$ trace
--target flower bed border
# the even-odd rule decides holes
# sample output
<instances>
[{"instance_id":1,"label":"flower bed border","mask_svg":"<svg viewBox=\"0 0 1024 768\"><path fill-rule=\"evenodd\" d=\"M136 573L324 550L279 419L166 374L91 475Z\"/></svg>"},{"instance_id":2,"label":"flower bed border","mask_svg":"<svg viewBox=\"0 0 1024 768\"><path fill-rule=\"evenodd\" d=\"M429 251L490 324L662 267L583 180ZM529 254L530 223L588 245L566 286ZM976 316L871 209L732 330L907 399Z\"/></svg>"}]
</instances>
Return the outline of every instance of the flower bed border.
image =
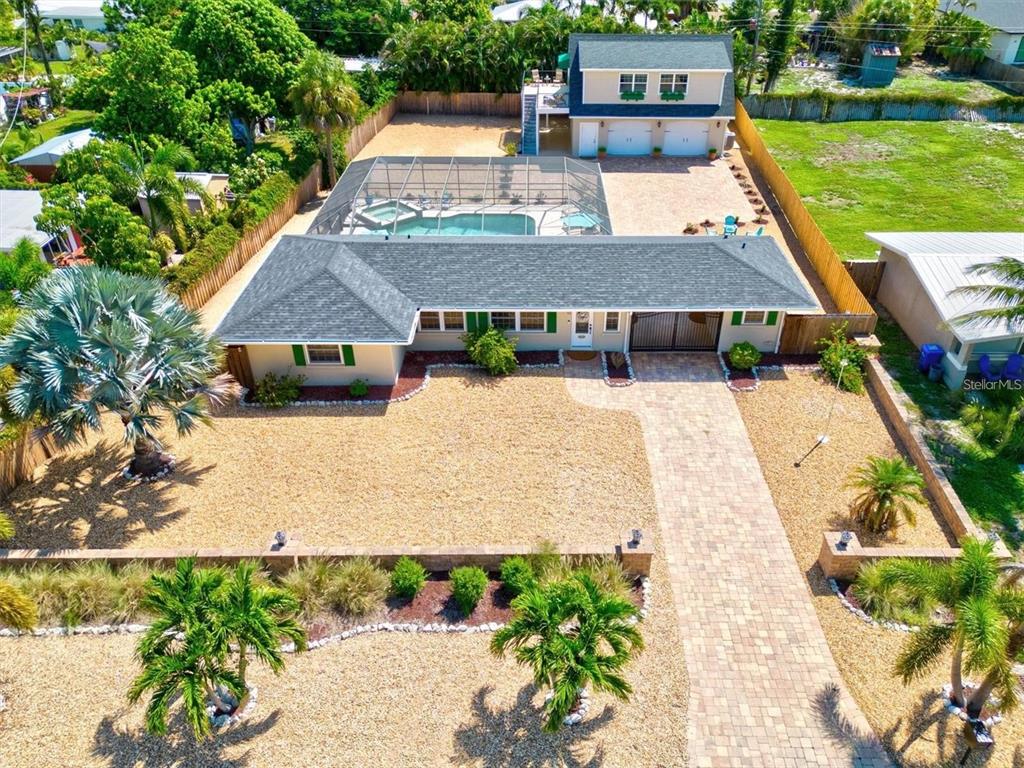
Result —
<instances>
[{"instance_id":1,"label":"flower bed border","mask_svg":"<svg viewBox=\"0 0 1024 768\"><path fill-rule=\"evenodd\" d=\"M717 355L727 388L734 392L751 392L759 389L761 381L759 371L783 371L787 370L800 371L816 371L822 369L819 364L786 363L767 365L754 365L750 370L755 383L751 386L735 386L730 379L730 374L734 371L726 364L724 353L718 351Z\"/></svg>"},{"instance_id":2,"label":"flower bed border","mask_svg":"<svg viewBox=\"0 0 1024 768\"><path fill-rule=\"evenodd\" d=\"M921 631L919 627L908 625L903 623L887 621L879 621L870 616L867 612L851 603L840 588L836 579L829 577L827 582L830 589L844 607L863 622L875 627L905 633L915 633Z\"/></svg>"},{"instance_id":3,"label":"flower bed border","mask_svg":"<svg viewBox=\"0 0 1024 768\"><path fill-rule=\"evenodd\" d=\"M636 382L636 378L629 353L627 352L622 353L625 358L625 365L627 372L627 379L612 379L610 375L610 371L607 358L607 353L601 350L600 357L604 381L608 386L617 388L630 386Z\"/></svg>"}]
</instances>

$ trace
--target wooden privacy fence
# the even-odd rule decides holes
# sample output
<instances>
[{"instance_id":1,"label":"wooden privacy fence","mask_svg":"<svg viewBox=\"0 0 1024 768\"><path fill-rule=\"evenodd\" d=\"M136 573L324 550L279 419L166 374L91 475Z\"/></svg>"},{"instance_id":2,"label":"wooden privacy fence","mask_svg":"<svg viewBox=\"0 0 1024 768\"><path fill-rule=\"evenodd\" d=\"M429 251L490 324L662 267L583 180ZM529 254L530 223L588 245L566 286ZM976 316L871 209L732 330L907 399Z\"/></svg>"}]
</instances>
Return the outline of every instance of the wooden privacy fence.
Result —
<instances>
[{"instance_id":1,"label":"wooden privacy fence","mask_svg":"<svg viewBox=\"0 0 1024 768\"><path fill-rule=\"evenodd\" d=\"M291 195L288 200L257 226L243 233L239 241L224 260L213 270L192 286L180 298L183 304L193 309L199 310L251 257L257 253L296 212L299 208L315 196L318 190L321 170L318 162Z\"/></svg>"},{"instance_id":2,"label":"wooden privacy fence","mask_svg":"<svg viewBox=\"0 0 1024 768\"><path fill-rule=\"evenodd\" d=\"M822 351L818 341L828 336L834 326L847 324L846 333L851 336L867 335L873 332L876 320L875 315L851 315L834 313L836 314L812 315L787 314L785 320L779 345L779 354L810 354Z\"/></svg>"},{"instance_id":3,"label":"wooden privacy fence","mask_svg":"<svg viewBox=\"0 0 1024 768\"><path fill-rule=\"evenodd\" d=\"M978 67L978 77L985 80L999 82L1008 90L1024 95L1024 67L1008 65L986 57Z\"/></svg>"},{"instance_id":4,"label":"wooden privacy fence","mask_svg":"<svg viewBox=\"0 0 1024 768\"><path fill-rule=\"evenodd\" d=\"M991 104L952 104L935 101L912 99L901 100L895 97L890 101L808 95L785 96L769 94L754 94L744 98L743 103L749 117L801 121L834 122L884 120L919 121L1014 122L1024 122L1024 103L1009 101Z\"/></svg>"},{"instance_id":5,"label":"wooden privacy fence","mask_svg":"<svg viewBox=\"0 0 1024 768\"><path fill-rule=\"evenodd\" d=\"M393 99L351 130L349 137L345 145L345 156L349 161L359 154L369 141L373 139L380 130L389 124L398 110L398 99Z\"/></svg>"},{"instance_id":6,"label":"wooden privacy fence","mask_svg":"<svg viewBox=\"0 0 1024 768\"><path fill-rule=\"evenodd\" d=\"M60 452L54 440L45 430L37 429L28 432L6 448L0 451L0 498L4 497L23 481L31 477L36 467L56 455Z\"/></svg>"},{"instance_id":7,"label":"wooden privacy fence","mask_svg":"<svg viewBox=\"0 0 1024 768\"><path fill-rule=\"evenodd\" d=\"M489 93L455 93L449 94L433 91L420 92L406 91L399 94L396 98L399 112L409 113L519 117L521 112L520 94L516 93L501 94Z\"/></svg>"},{"instance_id":8,"label":"wooden privacy fence","mask_svg":"<svg viewBox=\"0 0 1024 768\"><path fill-rule=\"evenodd\" d=\"M876 260L845 261L844 265L863 295L869 299L875 299L885 268L885 262Z\"/></svg>"}]
</instances>

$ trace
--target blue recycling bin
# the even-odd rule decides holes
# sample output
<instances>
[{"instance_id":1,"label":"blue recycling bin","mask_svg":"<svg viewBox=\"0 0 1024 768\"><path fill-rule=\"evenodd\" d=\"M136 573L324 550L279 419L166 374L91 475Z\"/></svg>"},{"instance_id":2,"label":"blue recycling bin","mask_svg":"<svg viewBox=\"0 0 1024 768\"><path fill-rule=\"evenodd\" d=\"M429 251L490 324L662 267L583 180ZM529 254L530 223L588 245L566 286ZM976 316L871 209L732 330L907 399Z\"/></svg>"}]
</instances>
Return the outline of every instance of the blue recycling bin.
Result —
<instances>
[{"instance_id":1,"label":"blue recycling bin","mask_svg":"<svg viewBox=\"0 0 1024 768\"><path fill-rule=\"evenodd\" d=\"M919 361L918 366L921 373L928 373L930 368L941 365L941 362L944 356L944 351L941 346L934 344L923 344L920 349Z\"/></svg>"}]
</instances>

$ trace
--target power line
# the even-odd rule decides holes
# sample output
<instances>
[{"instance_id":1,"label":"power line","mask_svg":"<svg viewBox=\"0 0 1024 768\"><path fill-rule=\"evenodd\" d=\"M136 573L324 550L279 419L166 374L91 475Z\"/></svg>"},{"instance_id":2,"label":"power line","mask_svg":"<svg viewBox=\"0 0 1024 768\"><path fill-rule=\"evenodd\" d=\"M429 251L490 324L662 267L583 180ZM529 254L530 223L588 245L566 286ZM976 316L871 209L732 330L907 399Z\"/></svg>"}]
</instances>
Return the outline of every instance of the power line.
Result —
<instances>
[{"instance_id":1,"label":"power line","mask_svg":"<svg viewBox=\"0 0 1024 768\"><path fill-rule=\"evenodd\" d=\"M6 131L2 140L0 140L0 146L4 145L9 137L18 116L22 102L24 90L24 85L20 86L18 96L14 112L11 117ZM28 49L27 45L28 35L28 25L26 21L23 30L23 60L22 73L18 84L24 84L27 71L27 61ZM23 13L27 21L27 4L23 2Z\"/></svg>"}]
</instances>

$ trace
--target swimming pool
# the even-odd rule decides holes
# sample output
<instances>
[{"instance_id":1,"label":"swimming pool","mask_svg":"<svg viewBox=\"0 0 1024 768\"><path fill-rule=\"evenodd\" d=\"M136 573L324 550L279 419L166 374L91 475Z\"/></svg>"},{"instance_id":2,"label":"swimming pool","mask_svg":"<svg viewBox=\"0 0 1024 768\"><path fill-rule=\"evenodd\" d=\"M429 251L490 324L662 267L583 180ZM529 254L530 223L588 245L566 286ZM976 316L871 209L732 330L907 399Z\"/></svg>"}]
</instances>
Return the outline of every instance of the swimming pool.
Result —
<instances>
[{"instance_id":1,"label":"swimming pool","mask_svg":"<svg viewBox=\"0 0 1024 768\"><path fill-rule=\"evenodd\" d=\"M493 236L510 235L536 235L536 224L532 217L524 214L504 213L460 213L446 216L422 216L398 222L393 233L397 235ZM389 226L386 231L390 233L392 228Z\"/></svg>"},{"instance_id":2,"label":"swimming pool","mask_svg":"<svg viewBox=\"0 0 1024 768\"><path fill-rule=\"evenodd\" d=\"M416 213L416 209L401 202L397 201L387 201L364 208L360 211L360 215L372 222L379 224L390 224L396 220Z\"/></svg>"}]
</instances>

